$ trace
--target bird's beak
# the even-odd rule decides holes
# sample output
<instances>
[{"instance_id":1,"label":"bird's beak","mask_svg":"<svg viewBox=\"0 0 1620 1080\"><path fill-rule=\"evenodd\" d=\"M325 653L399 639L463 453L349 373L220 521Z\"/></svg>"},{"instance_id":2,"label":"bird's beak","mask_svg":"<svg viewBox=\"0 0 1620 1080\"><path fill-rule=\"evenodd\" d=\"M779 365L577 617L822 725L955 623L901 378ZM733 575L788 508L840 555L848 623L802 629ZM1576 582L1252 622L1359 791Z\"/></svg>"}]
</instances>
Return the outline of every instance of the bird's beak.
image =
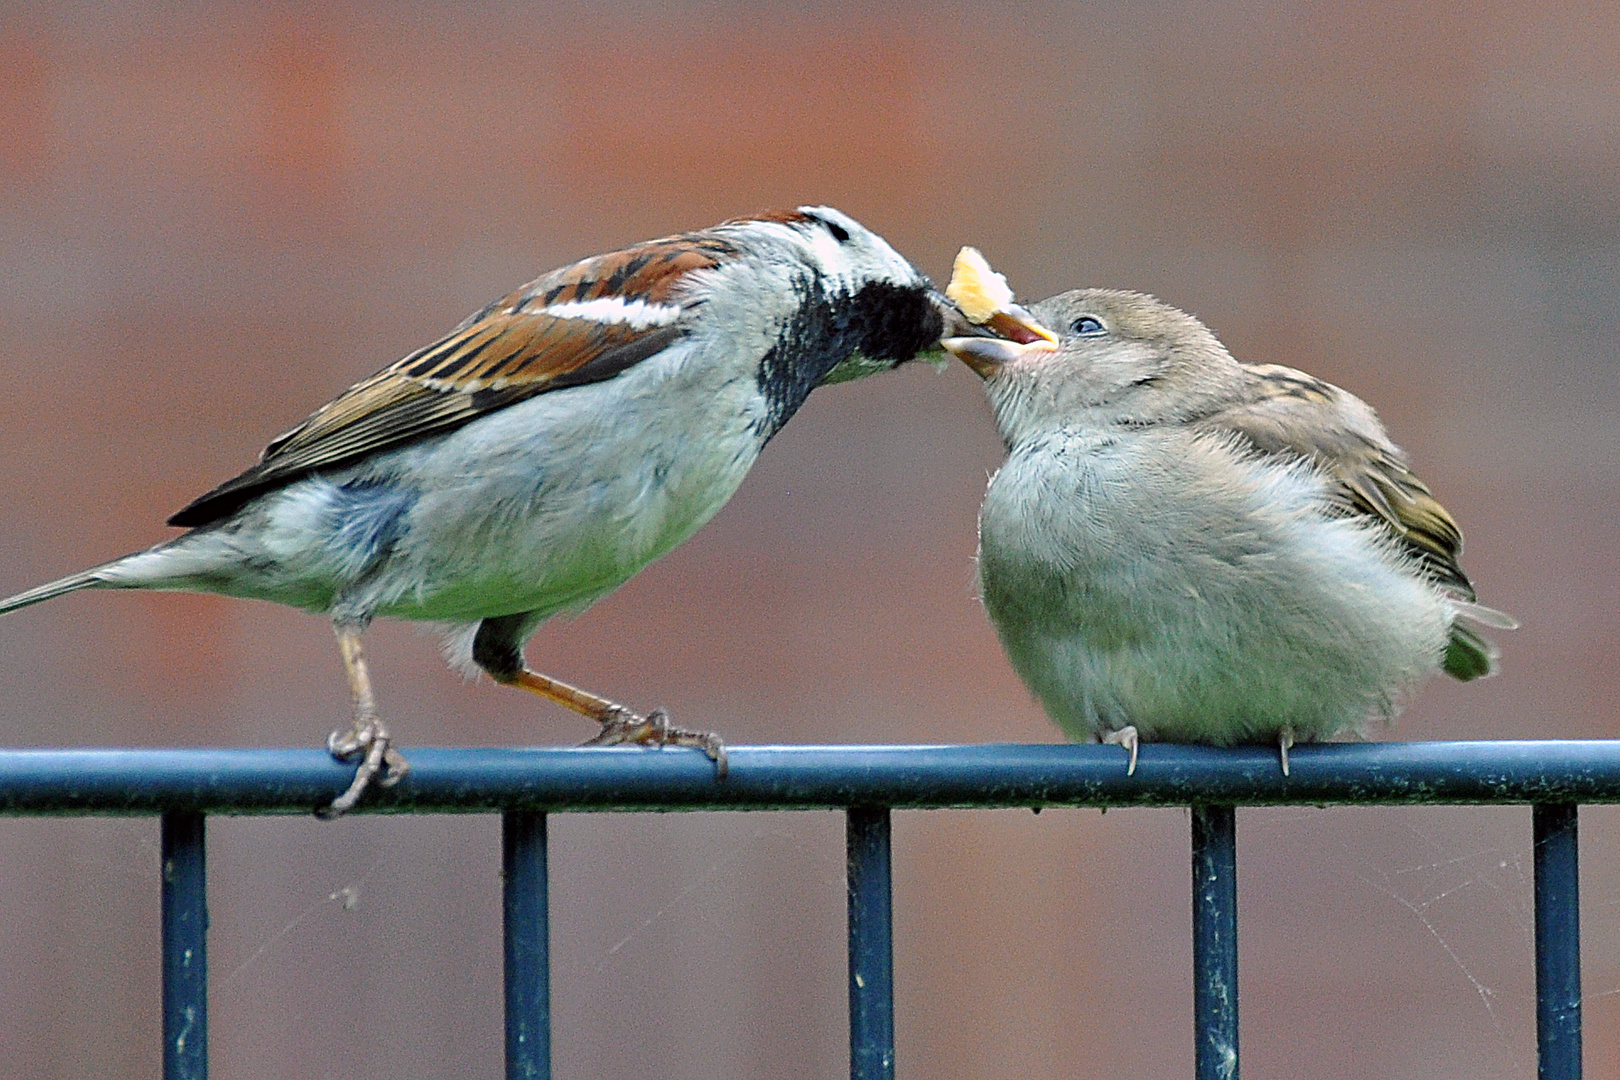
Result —
<instances>
[{"instance_id":1,"label":"bird's beak","mask_svg":"<svg viewBox=\"0 0 1620 1080\"><path fill-rule=\"evenodd\" d=\"M1031 353L1056 351L1059 347L1057 336L1040 324L1026 308L1016 304L1009 304L997 311L983 324L972 324L958 314L958 322L948 329L963 332L942 339L941 346L966 364L982 378L990 378L997 369L1009 362Z\"/></svg>"}]
</instances>

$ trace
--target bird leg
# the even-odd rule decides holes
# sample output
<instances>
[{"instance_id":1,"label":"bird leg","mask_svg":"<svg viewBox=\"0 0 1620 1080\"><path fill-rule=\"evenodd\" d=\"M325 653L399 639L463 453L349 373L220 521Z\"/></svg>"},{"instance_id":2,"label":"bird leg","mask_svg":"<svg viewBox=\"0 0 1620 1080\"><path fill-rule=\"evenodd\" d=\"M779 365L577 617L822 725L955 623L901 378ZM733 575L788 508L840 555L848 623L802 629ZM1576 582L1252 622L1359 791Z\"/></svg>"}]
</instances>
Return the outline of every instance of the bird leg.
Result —
<instances>
[{"instance_id":1,"label":"bird leg","mask_svg":"<svg viewBox=\"0 0 1620 1080\"><path fill-rule=\"evenodd\" d=\"M621 705L524 667L503 682L528 690L597 721L603 729L583 745L616 745L629 743L662 746L671 745L697 747L716 763L716 779L724 779L728 766L724 743L716 733L696 731L673 726L664 709L655 709L644 717Z\"/></svg>"},{"instance_id":2,"label":"bird leg","mask_svg":"<svg viewBox=\"0 0 1620 1080\"><path fill-rule=\"evenodd\" d=\"M1117 730L1106 732L1100 739L1101 743L1121 746L1129 752L1129 761L1127 771L1127 776L1133 775L1137 765L1139 740L1137 729L1132 725L1128 725Z\"/></svg>"},{"instance_id":3,"label":"bird leg","mask_svg":"<svg viewBox=\"0 0 1620 1080\"><path fill-rule=\"evenodd\" d=\"M373 782L382 787L391 787L402 779L409 767L405 759L392 745L391 738L379 715L361 645L362 624L340 620L334 626L350 687L354 711L354 721L350 731L334 730L328 738L328 750L337 760L346 761L363 754L350 787L328 806L316 811L317 817L330 820L353 808L365 791Z\"/></svg>"},{"instance_id":4,"label":"bird leg","mask_svg":"<svg viewBox=\"0 0 1620 1080\"><path fill-rule=\"evenodd\" d=\"M1278 741L1282 772L1285 777L1290 775L1289 750L1295 743L1295 736L1291 727L1285 726L1279 730Z\"/></svg>"}]
</instances>

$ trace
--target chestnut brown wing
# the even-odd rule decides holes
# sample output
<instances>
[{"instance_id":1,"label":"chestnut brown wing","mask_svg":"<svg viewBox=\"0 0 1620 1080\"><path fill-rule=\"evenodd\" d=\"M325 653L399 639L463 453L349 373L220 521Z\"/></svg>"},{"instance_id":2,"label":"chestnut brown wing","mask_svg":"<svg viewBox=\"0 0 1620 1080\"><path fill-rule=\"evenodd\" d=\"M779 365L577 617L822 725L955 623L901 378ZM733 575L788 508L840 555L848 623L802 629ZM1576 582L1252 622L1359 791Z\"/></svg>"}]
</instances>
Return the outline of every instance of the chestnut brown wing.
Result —
<instances>
[{"instance_id":1,"label":"chestnut brown wing","mask_svg":"<svg viewBox=\"0 0 1620 1080\"><path fill-rule=\"evenodd\" d=\"M345 391L297 426L272 441L256 465L190 503L169 519L171 525L196 527L224 517L261 494L319 470L344 465L362 456L454 429L478 417L544 392L609 379L670 345L686 334L683 284L692 272L715 268L738 252L723 239L699 233L657 240L564 267L487 306L441 340L411 354Z\"/></svg>"}]
</instances>

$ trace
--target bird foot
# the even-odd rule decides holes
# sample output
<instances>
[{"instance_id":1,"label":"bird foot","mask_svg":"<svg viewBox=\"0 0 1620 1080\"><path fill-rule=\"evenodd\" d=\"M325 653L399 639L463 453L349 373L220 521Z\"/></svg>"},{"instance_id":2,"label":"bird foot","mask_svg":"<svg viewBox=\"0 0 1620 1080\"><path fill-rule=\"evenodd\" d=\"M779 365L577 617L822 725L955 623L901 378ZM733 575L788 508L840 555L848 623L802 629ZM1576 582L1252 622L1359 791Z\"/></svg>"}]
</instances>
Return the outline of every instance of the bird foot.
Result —
<instances>
[{"instance_id":1,"label":"bird foot","mask_svg":"<svg viewBox=\"0 0 1620 1080\"><path fill-rule=\"evenodd\" d=\"M1127 776L1133 775L1137 766L1139 741L1138 732L1134 725L1128 725L1123 728L1105 733L1101 739L1101 743L1121 746L1129 752L1129 758Z\"/></svg>"},{"instance_id":2,"label":"bird foot","mask_svg":"<svg viewBox=\"0 0 1620 1080\"><path fill-rule=\"evenodd\" d=\"M618 705L601 722L603 730L582 745L591 746L637 744L647 746L687 746L699 748L716 764L716 780L724 779L729 768L724 742L716 733L695 731L672 725L664 708L654 709L645 718Z\"/></svg>"},{"instance_id":3,"label":"bird foot","mask_svg":"<svg viewBox=\"0 0 1620 1080\"><path fill-rule=\"evenodd\" d=\"M1278 742L1282 772L1285 777L1290 776L1289 750L1295 743L1295 737L1291 728L1284 727L1279 731Z\"/></svg>"},{"instance_id":4,"label":"bird foot","mask_svg":"<svg viewBox=\"0 0 1620 1080\"><path fill-rule=\"evenodd\" d=\"M392 744L391 737L379 718L373 716L356 722L348 731L336 730L329 736L327 748L334 758L345 762L362 757L348 789L328 806L315 810L317 818L330 820L340 816L354 807L367 789L374 784L383 788L393 787L409 772L408 762Z\"/></svg>"}]
</instances>

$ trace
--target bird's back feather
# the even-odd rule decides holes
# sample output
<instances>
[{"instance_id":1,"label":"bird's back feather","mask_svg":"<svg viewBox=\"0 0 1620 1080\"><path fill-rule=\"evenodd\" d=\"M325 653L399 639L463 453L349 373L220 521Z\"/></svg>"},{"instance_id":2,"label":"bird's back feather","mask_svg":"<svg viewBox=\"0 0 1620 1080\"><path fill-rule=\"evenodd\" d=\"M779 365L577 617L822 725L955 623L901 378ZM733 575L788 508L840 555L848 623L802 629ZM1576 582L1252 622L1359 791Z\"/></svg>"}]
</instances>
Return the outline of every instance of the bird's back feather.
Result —
<instances>
[{"instance_id":1,"label":"bird's back feather","mask_svg":"<svg viewBox=\"0 0 1620 1080\"><path fill-rule=\"evenodd\" d=\"M692 270L712 269L737 254L735 246L704 232L650 242L585 260L543 276L475 313L447 336L361 381L269 444L258 464L193 501L169 518L168 524L196 528L228 515L258 495L318 470L340 466L375 452L459 427L474 419L545 392L609 379L666 347L686 332L675 321L682 311L675 287ZM611 291L629 281L641 286L644 301L622 302Z\"/></svg>"},{"instance_id":2,"label":"bird's back feather","mask_svg":"<svg viewBox=\"0 0 1620 1080\"><path fill-rule=\"evenodd\" d=\"M1369 406L1351 394L1310 375L1279 365L1242 365L1249 376L1250 397L1207 418L1201 426L1236 433L1259 453L1304 459L1318 469L1328 481L1332 500L1340 512L1380 524L1431 580L1453 598L1461 615L1495 628L1510 629L1517 625L1508 615L1474 604L1475 590L1459 563L1464 539L1453 517L1411 469L1404 453L1390 441ZM1491 675L1500 653L1493 641L1473 629L1454 622L1441 670L1463 682Z\"/></svg>"},{"instance_id":3,"label":"bird's back feather","mask_svg":"<svg viewBox=\"0 0 1620 1080\"><path fill-rule=\"evenodd\" d=\"M1345 513L1366 517L1384 526L1437 583L1465 600L1474 600L1474 589L1459 563L1463 538L1453 518L1412 471L1403 452L1391 442L1370 408L1356 397L1320 379L1280 365L1242 365L1250 376L1248 398L1205 419L1199 426L1236 433L1263 454L1305 458L1331 481L1334 500Z\"/></svg>"}]
</instances>

